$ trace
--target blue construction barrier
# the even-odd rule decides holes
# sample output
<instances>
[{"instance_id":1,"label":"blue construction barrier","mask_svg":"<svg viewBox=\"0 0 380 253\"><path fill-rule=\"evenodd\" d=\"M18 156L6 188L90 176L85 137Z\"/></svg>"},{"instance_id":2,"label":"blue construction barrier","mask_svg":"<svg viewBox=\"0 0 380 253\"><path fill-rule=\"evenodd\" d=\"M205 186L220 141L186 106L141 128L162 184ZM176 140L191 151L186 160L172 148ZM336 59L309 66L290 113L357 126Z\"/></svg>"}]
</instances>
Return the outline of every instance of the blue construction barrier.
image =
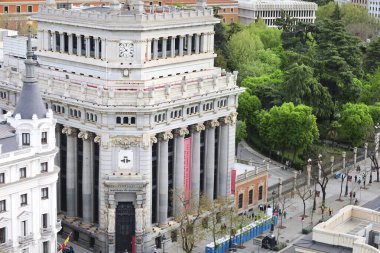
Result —
<instances>
[{"instance_id":1,"label":"blue construction barrier","mask_svg":"<svg viewBox=\"0 0 380 253\"><path fill-rule=\"evenodd\" d=\"M237 233L231 240L231 245L235 244L238 245L242 244L270 230L272 222L272 218L270 217L261 220L255 221L244 227L240 230ZM213 242L206 246L205 253L225 253L229 249L230 243L230 238L228 235L224 237L217 240L218 246L216 250ZM276 225L278 221L278 217L274 215L274 225Z\"/></svg>"}]
</instances>

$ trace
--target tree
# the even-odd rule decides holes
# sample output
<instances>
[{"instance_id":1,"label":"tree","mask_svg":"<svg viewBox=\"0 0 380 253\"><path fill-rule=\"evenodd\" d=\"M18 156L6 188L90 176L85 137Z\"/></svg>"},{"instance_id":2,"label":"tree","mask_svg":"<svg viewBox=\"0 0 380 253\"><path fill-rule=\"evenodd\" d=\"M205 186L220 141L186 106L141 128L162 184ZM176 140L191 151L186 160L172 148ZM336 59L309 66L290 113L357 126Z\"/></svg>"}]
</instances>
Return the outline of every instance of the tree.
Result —
<instances>
[{"instance_id":1,"label":"tree","mask_svg":"<svg viewBox=\"0 0 380 253\"><path fill-rule=\"evenodd\" d=\"M285 195L280 195L277 202L279 208L282 210L282 214L292 205L289 202L289 196ZM283 225L283 215L280 215L280 223L277 227L278 230L277 231L278 233L277 236L278 241L280 237L280 230L286 227L284 226ZM272 208L274 208L273 206Z\"/></svg>"},{"instance_id":2,"label":"tree","mask_svg":"<svg viewBox=\"0 0 380 253\"><path fill-rule=\"evenodd\" d=\"M319 131L316 122L316 118L312 113L312 108L304 105L293 106L295 105L292 103L285 103L279 107L280 106L275 106L268 112L262 111L259 120L259 132L260 136L272 144L275 149L283 152L286 150L293 152L293 163L294 163L297 152L302 152L312 144L316 140L319 138Z\"/></svg>"},{"instance_id":3,"label":"tree","mask_svg":"<svg viewBox=\"0 0 380 253\"><path fill-rule=\"evenodd\" d=\"M364 142L371 134L373 130L374 124L369 111L369 107L364 104L358 104L346 103L343 107L339 121L342 127L341 127L340 131L346 140L350 142L354 146L361 146Z\"/></svg>"},{"instance_id":4,"label":"tree","mask_svg":"<svg viewBox=\"0 0 380 253\"><path fill-rule=\"evenodd\" d=\"M241 94L240 93L238 104L239 104L238 109L238 119L247 122L250 127L254 124L254 115L257 111L261 109L261 103L259 99L255 95L251 95L246 91Z\"/></svg>"},{"instance_id":5,"label":"tree","mask_svg":"<svg viewBox=\"0 0 380 253\"><path fill-rule=\"evenodd\" d=\"M338 130L341 126L338 121L334 120L335 121L331 121L330 124L327 135L329 139L331 139L334 146L334 143L336 140L338 136Z\"/></svg>"},{"instance_id":6,"label":"tree","mask_svg":"<svg viewBox=\"0 0 380 253\"><path fill-rule=\"evenodd\" d=\"M370 114L374 123L380 123L380 102L376 103L374 105L370 105L369 108Z\"/></svg>"},{"instance_id":7,"label":"tree","mask_svg":"<svg viewBox=\"0 0 380 253\"><path fill-rule=\"evenodd\" d=\"M182 249L187 253L191 253L197 243L204 239L205 235L205 230L201 223L202 213L206 210L205 197L201 196L198 201L191 192L189 199L187 199L184 193L175 192L175 196L178 201L180 210L175 220L179 223L180 236Z\"/></svg>"},{"instance_id":8,"label":"tree","mask_svg":"<svg viewBox=\"0 0 380 253\"><path fill-rule=\"evenodd\" d=\"M369 73L373 73L374 72L380 68L380 37L376 37L378 38L374 38L369 44L366 51L364 58L364 64L365 68Z\"/></svg>"},{"instance_id":9,"label":"tree","mask_svg":"<svg viewBox=\"0 0 380 253\"><path fill-rule=\"evenodd\" d=\"M235 152L237 152L238 148L237 150L238 145L242 140L246 139L248 135L247 131L247 127L245 121L238 121L237 124L236 133L235 148Z\"/></svg>"},{"instance_id":10,"label":"tree","mask_svg":"<svg viewBox=\"0 0 380 253\"><path fill-rule=\"evenodd\" d=\"M379 93L380 87L380 67L378 67L376 71L372 74L368 74L367 76L367 80L363 81L362 87L361 88L362 90L360 96L359 101L364 103L368 105L371 105L379 101L380 101L380 91Z\"/></svg>"},{"instance_id":11,"label":"tree","mask_svg":"<svg viewBox=\"0 0 380 253\"><path fill-rule=\"evenodd\" d=\"M306 216L306 201L312 197L314 193L310 188L306 185L297 184L296 188L296 192L298 196L299 196L303 203L303 213L302 217L305 218ZM306 176L304 172L302 176L302 177L306 179Z\"/></svg>"},{"instance_id":12,"label":"tree","mask_svg":"<svg viewBox=\"0 0 380 253\"><path fill-rule=\"evenodd\" d=\"M321 206L325 206L326 196L326 191L327 185L329 181L329 175L331 171L331 166L330 168L327 166L322 164L322 155L318 155L317 164L318 173L314 173L313 179L314 177L314 179L320 187L321 188L322 196L322 201ZM312 208L315 209L315 206Z\"/></svg>"}]
</instances>

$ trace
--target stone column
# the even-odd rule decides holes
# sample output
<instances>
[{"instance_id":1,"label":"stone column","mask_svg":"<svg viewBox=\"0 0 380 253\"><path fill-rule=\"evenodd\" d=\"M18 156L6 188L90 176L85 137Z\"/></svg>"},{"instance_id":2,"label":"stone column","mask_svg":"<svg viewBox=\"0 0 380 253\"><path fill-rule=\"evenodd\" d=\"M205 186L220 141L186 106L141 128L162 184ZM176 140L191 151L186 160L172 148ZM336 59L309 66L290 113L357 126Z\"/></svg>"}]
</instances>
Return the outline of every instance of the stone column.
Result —
<instances>
[{"instance_id":1,"label":"stone column","mask_svg":"<svg viewBox=\"0 0 380 253\"><path fill-rule=\"evenodd\" d=\"M205 146L206 153L206 160L205 158L206 166L205 172L206 174L206 183L205 192L208 199L212 200L214 197L214 182L215 160L215 129L218 125L219 127L219 122L216 120L212 120L208 122L207 121L206 128L207 126L206 133L206 148Z\"/></svg>"},{"instance_id":2,"label":"stone column","mask_svg":"<svg viewBox=\"0 0 380 253\"><path fill-rule=\"evenodd\" d=\"M333 175L334 171L334 160L335 160L334 156L332 156L330 157L331 167L331 175Z\"/></svg>"},{"instance_id":3,"label":"stone column","mask_svg":"<svg viewBox=\"0 0 380 253\"><path fill-rule=\"evenodd\" d=\"M53 31L52 34L52 51L55 52L56 52L56 44L57 46L56 42L57 38L56 40L56 32Z\"/></svg>"},{"instance_id":4,"label":"stone column","mask_svg":"<svg viewBox=\"0 0 380 253\"><path fill-rule=\"evenodd\" d=\"M102 60L105 60L106 58L106 39L100 39L101 41L101 53L100 51L101 55L100 56Z\"/></svg>"},{"instance_id":5,"label":"stone column","mask_svg":"<svg viewBox=\"0 0 380 253\"><path fill-rule=\"evenodd\" d=\"M307 188L310 188L311 174L311 159L308 159L307 168Z\"/></svg>"},{"instance_id":6,"label":"stone column","mask_svg":"<svg viewBox=\"0 0 380 253\"><path fill-rule=\"evenodd\" d=\"M368 155L368 143L364 143L364 159L367 159Z\"/></svg>"},{"instance_id":7,"label":"stone column","mask_svg":"<svg viewBox=\"0 0 380 253\"><path fill-rule=\"evenodd\" d=\"M192 51L192 35L190 34L188 35L187 36L187 55L191 55Z\"/></svg>"},{"instance_id":8,"label":"stone column","mask_svg":"<svg viewBox=\"0 0 380 253\"><path fill-rule=\"evenodd\" d=\"M47 37L47 45L46 43L47 47L46 50L51 51L52 49L52 35L50 30L48 30L46 35Z\"/></svg>"},{"instance_id":9,"label":"stone column","mask_svg":"<svg viewBox=\"0 0 380 253\"><path fill-rule=\"evenodd\" d=\"M58 204L57 208L59 208L56 210L61 210L61 196L60 177L57 182L57 204ZM60 142L61 128L57 125L55 129L55 133L56 147L60 147ZM54 164L59 167L60 167L60 154L59 151L55 157L54 162Z\"/></svg>"},{"instance_id":10,"label":"stone column","mask_svg":"<svg viewBox=\"0 0 380 253\"><path fill-rule=\"evenodd\" d=\"M171 55L170 55L173 59L175 56L175 39L177 38L172 36L171 39Z\"/></svg>"},{"instance_id":11,"label":"stone column","mask_svg":"<svg viewBox=\"0 0 380 253\"><path fill-rule=\"evenodd\" d=\"M147 42L147 47L146 51L147 49L146 56L146 60L149 61L152 59L152 51L151 53L152 49L152 40L148 39Z\"/></svg>"},{"instance_id":12,"label":"stone column","mask_svg":"<svg viewBox=\"0 0 380 253\"><path fill-rule=\"evenodd\" d=\"M99 38L94 38L94 43L95 47L94 48L95 52L94 53L94 57L95 59L99 59L100 52L98 51L100 51L99 48Z\"/></svg>"},{"instance_id":13,"label":"stone column","mask_svg":"<svg viewBox=\"0 0 380 253\"><path fill-rule=\"evenodd\" d=\"M199 34L195 34L195 54L199 54L200 48L199 37L200 39L199 35L200 36Z\"/></svg>"},{"instance_id":14,"label":"stone column","mask_svg":"<svg viewBox=\"0 0 380 253\"><path fill-rule=\"evenodd\" d=\"M209 34L209 38L208 45L209 45L208 52L213 52L214 50L214 32L212 32Z\"/></svg>"},{"instance_id":15,"label":"stone column","mask_svg":"<svg viewBox=\"0 0 380 253\"><path fill-rule=\"evenodd\" d=\"M342 154L342 167L344 171L346 167L346 152L343 151Z\"/></svg>"},{"instance_id":16,"label":"stone column","mask_svg":"<svg viewBox=\"0 0 380 253\"><path fill-rule=\"evenodd\" d=\"M183 56L184 41L184 36L180 35L179 40L179 56Z\"/></svg>"},{"instance_id":17,"label":"stone column","mask_svg":"<svg viewBox=\"0 0 380 253\"><path fill-rule=\"evenodd\" d=\"M162 58L165 59L166 59L167 55L167 39L168 38L164 37L162 43Z\"/></svg>"},{"instance_id":18,"label":"stone column","mask_svg":"<svg viewBox=\"0 0 380 253\"><path fill-rule=\"evenodd\" d=\"M158 39L153 39L153 59L156 60L158 59Z\"/></svg>"},{"instance_id":19,"label":"stone column","mask_svg":"<svg viewBox=\"0 0 380 253\"><path fill-rule=\"evenodd\" d=\"M66 187L67 209L66 216L73 217L77 215L76 204L76 184L77 162L77 130L73 128L65 126L62 130L62 133L67 135L67 140L66 175Z\"/></svg>"},{"instance_id":20,"label":"stone column","mask_svg":"<svg viewBox=\"0 0 380 253\"><path fill-rule=\"evenodd\" d=\"M192 134L192 154L191 175L191 188L192 200L195 205L197 205L199 201L200 191L200 132L205 129L205 127L202 122L192 126L192 130L191 128Z\"/></svg>"},{"instance_id":21,"label":"stone column","mask_svg":"<svg viewBox=\"0 0 380 253\"><path fill-rule=\"evenodd\" d=\"M279 185L278 189L278 193L279 195L278 196L282 197L282 178L278 178L278 185Z\"/></svg>"},{"instance_id":22,"label":"stone column","mask_svg":"<svg viewBox=\"0 0 380 253\"><path fill-rule=\"evenodd\" d=\"M357 147L354 147L353 154L354 152L354 170L356 170L357 166Z\"/></svg>"},{"instance_id":23,"label":"stone column","mask_svg":"<svg viewBox=\"0 0 380 253\"><path fill-rule=\"evenodd\" d=\"M81 39L81 35L76 35L77 39L77 56L81 56L82 46Z\"/></svg>"},{"instance_id":24,"label":"stone column","mask_svg":"<svg viewBox=\"0 0 380 253\"><path fill-rule=\"evenodd\" d=\"M69 55L73 54L73 34L68 34L68 53Z\"/></svg>"},{"instance_id":25,"label":"stone column","mask_svg":"<svg viewBox=\"0 0 380 253\"><path fill-rule=\"evenodd\" d=\"M145 203L144 196L146 195L142 192L138 192L136 197L135 216L135 223L136 221L135 232L136 238L135 245L136 253L143 253L144 251L144 228L145 230L144 221L145 211L146 211L144 207Z\"/></svg>"},{"instance_id":26,"label":"stone column","mask_svg":"<svg viewBox=\"0 0 380 253\"><path fill-rule=\"evenodd\" d=\"M81 131L78 135L78 139L79 138L83 140L83 157L82 166L83 170L82 185L82 191L83 221L86 223L93 223L93 199L92 195L93 183L93 170L92 172L93 164L93 142L91 134L85 131Z\"/></svg>"},{"instance_id":27,"label":"stone column","mask_svg":"<svg viewBox=\"0 0 380 253\"><path fill-rule=\"evenodd\" d=\"M222 196L226 196L228 188L228 133L228 128L230 123L230 119L227 117L225 117L221 119L219 141L219 147L218 168L218 195Z\"/></svg>"},{"instance_id":28,"label":"stone column","mask_svg":"<svg viewBox=\"0 0 380 253\"><path fill-rule=\"evenodd\" d=\"M293 175L294 179L293 184L293 193L292 191L293 195L296 193L297 179L298 172L295 170L294 172L293 170Z\"/></svg>"},{"instance_id":29,"label":"stone column","mask_svg":"<svg viewBox=\"0 0 380 253\"><path fill-rule=\"evenodd\" d=\"M63 32L61 33L60 34L60 52L63 53L64 53L65 49L65 45L64 34Z\"/></svg>"},{"instance_id":30,"label":"stone column","mask_svg":"<svg viewBox=\"0 0 380 253\"><path fill-rule=\"evenodd\" d=\"M91 37L87 36L85 38L85 45L86 51L85 55L87 59L88 58L90 57L90 38Z\"/></svg>"},{"instance_id":31,"label":"stone column","mask_svg":"<svg viewBox=\"0 0 380 253\"><path fill-rule=\"evenodd\" d=\"M159 189L158 187L159 193L159 223L163 226L167 224L168 206L168 141L174 137L171 131L167 131L159 135L160 142L159 143L159 158L158 162L159 168L158 167L159 179Z\"/></svg>"},{"instance_id":32,"label":"stone column","mask_svg":"<svg viewBox=\"0 0 380 253\"><path fill-rule=\"evenodd\" d=\"M178 129L175 132L175 168L175 173L174 171L175 177L175 187L174 187L176 192L179 196L183 195L184 191L184 136L190 132L189 131L186 127ZM179 214L182 204L177 198L174 199L175 205L175 214Z\"/></svg>"},{"instance_id":33,"label":"stone column","mask_svg":"<svg viewBox=\"0 0 380 253\"><path fill-rule=\"evenodd\" d=\"M114 253L115 251L115 229L116 209L116 205L115 198L114 194L110 194L108 197L108 204L106 221L107 223L108 251L106 252Z\"/></svg>"},{"instance_id":34,"label":"stone column","mask_svg":"<svg viewBox=\"0 0 380 253\"><path fill-rule=\"evenodd\" d=\"M201 53L205 53L206 52L205 47L205 34L203 33L201 34L200 43L200 51Z\"/></svg>"}]
</instances>

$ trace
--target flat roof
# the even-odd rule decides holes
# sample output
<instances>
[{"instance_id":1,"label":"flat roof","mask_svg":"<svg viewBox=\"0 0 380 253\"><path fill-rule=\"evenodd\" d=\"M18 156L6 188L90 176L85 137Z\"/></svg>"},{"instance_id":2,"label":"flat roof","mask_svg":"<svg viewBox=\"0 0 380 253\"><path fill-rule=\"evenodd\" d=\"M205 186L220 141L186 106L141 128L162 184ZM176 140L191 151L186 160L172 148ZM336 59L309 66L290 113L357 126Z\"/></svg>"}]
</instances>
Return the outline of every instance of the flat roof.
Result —
<instances>
[{"instance_id":1,"label":"flat roof","mask_svg":"<svg viewBox=\"0 0 380 253\"><path fill-rule=\"evenodd\" d=\"M297 247L315 250L319 252L338 253L351 253L353 252L352 248L349 248L340 246L336 246L328 244L315 241L312 240L312 235L311 233L300 239L300 240L293 244L297 249ZM286 253L295 252L293 248L288 251L286 251Z\"/></svg>"}]
</instances>

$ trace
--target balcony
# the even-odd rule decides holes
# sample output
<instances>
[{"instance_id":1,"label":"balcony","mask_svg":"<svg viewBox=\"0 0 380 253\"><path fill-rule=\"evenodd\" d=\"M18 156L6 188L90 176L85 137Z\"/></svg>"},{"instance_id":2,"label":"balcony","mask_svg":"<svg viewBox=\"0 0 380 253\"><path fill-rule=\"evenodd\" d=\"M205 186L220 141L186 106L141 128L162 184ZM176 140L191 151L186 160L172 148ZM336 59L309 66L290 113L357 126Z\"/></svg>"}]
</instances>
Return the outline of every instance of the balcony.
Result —
<instances>
[{"instance_id":1,"label":"balcony","mask_svg":"<svg viewBox=\"0 0 380 253\"><path fill-rule=\"evenodd\" d=\"M1 243L0 246L0 252L10 252L13 244L13 241L11 240L6 241L5 243Z\"/></svg>"},{"instance_id":2,"label":"balcony","mask_svg":"<svg viewBox=\"0 0 380 253\"><path fill-rule=\"evenodd\" d=\"M52 227L50 226L48 226L44 228L40 228L40 232L42 236L47 236L51 234L52 232Z\"/></svg>"},{"instance_id":3,"label":"balcony","mask_svg":"<svg viewBox=\"0 0 380 253\"><path fill-rule=\"evenodd\" d=\"M56 226L56 228L58 231L62 229L61 222L61 220L59 219L57 219Z\"/></svg>"},{"instance_id":4,"label":"balcony","mask_svg":"<svg viewBox=\"0 0 380 253\"><path fill-rule=\"evenodd\" d=\"M19 243L21 244L25 244L33 241L33 234L31 233L25 236L19 236Z\"/></svg>"}]
</instances>

